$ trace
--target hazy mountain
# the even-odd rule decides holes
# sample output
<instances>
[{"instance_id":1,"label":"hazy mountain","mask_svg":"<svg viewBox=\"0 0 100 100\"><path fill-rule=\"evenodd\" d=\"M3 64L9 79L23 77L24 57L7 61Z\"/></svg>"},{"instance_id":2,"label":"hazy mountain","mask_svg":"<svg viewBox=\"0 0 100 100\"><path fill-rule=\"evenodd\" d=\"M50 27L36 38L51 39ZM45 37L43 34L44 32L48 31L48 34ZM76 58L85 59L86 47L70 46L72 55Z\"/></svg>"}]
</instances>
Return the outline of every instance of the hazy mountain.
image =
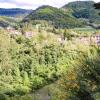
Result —
<instances>
[{"instance_id":1,"label":"hazy mountain","mask_svg":"<svg viewBox=\"0 0 100 100\"><path fill-rule=\"evenodd\" d=\"M30 13L32 11L30 10L22 9L18 8L14 8L10 9L0 8L0 16L8 16L12 17L19 16L24 16Z\"/></svg>"}]
</instances>

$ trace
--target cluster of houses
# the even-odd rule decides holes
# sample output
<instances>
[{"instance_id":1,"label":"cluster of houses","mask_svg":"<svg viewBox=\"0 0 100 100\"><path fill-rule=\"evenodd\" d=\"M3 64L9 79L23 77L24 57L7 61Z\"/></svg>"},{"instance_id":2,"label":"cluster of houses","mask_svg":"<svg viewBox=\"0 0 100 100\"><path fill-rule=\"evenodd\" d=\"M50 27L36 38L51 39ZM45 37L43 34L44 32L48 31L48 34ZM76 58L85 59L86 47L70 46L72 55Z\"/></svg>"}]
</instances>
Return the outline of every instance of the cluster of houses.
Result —
<instances>
[{"instance_id":1,"label":"cluster of houses","mask_svg":"<svg viewBox=\"0 0 100 100\"><path fill-rule=\"evenodd\" d=\"M98 34L93 35L88 37L79 37L75 38L75 40L74 41L78 43L81 43L87 45L95 45L93 44L100 46L100 35ZM7 27L7 31L11 34L17 35L21 35L23 33L20 31L16 30L12 27ZM26 31L28 32L24 32L24 34L26 38L30 38L34 36L36 33L37 32L30 31ZM65 40L60 37L59 39L58 37L58 42L63 43L61 44L66 44L64 43L68 40L67 39Z\"/></svg>"},{"instance_id":2,"label":"cluster of houses","mask_svg":"<svg viewBox=\"0 0 100 100\"><path fill-rule=\"evenodd\" d=\"M30 38L35 34L37 33L32 31L27 31L23 33L21 31L17 30L16 30L12 27L8 26L10 27L7 27L6 30L10 33L8 34L15 35L21 35L21 34L25 35L26 38Z\"/></svg>"},{"instance_id":3,"label":"cluster of houses","mask_svg":"<svg viewBox=\"0 0 100 100\"><path fill-rule=\"evenodd\" d=\"M6 29L9 33L9 34L20 35L21 35L21 31L20 33L17 29L16 31L13 27L8 26Z\"/></svg>"},{"instance_id":4,"label":"cluster of houses","mask_svg":"<svg viewBox=\"0 0 100 100\"><path fill-rule=\"evenodd\" d=\"M95 45L100 46L100 35L98 34L95 35L87 37L84 37L76 38L76 42L81 43L87 45Z\"/></svg>"}]
</instances>

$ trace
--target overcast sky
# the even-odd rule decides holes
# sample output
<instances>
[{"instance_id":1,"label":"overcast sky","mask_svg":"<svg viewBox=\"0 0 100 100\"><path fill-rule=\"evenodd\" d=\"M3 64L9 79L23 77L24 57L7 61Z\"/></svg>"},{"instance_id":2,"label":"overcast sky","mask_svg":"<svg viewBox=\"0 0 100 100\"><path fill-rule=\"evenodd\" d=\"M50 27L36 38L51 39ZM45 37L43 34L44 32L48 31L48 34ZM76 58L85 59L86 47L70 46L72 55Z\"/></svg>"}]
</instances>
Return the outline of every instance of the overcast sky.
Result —
<instances>
[{"instance_id":1,"label":"overcast sky","mask_svg":"<svg viewBox=\"0 0 100 100\"><path fill-rule=\"evenodd\" d=\"M68 3L68 2L77 1L75 0L0 0L0 8L18 8L31 9L35 9L42 5L48 5L56 7L60 7ZM93 0L96 2L100 2L100 0ZM79 1L81 0L77 0Z\"/></svg>"}]
</instances>

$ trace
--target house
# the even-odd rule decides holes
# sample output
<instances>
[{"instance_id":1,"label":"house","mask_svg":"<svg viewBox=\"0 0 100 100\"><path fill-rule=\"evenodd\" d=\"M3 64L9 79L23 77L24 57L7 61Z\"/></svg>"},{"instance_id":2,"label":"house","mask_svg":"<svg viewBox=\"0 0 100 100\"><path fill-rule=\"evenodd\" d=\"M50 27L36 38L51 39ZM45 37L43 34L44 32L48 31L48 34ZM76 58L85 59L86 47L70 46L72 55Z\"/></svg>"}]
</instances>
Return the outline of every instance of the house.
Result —
<instances>
[{"instance_id":1,"label":"house","mask_svg":"<svg viewBox=\"0 0 100 100\"><path fill-rule=\"evenodd\" d=\"M9 34L21 35L21 31L20 33L19 31L14 29L14 28L9 26L9 27L6 28Z\"/></svg>"},{"instance_id":2,"label":"house","mask_svg":"<svg viewBox=\"0 0 100 100\"><path fill-rule=\"evenodd\" d=\"M35 32L29 31L27 32L24 33L24 34L26 38L30 38L33 37L34 33L35 35Z\"/></svg>"}]
</instances>

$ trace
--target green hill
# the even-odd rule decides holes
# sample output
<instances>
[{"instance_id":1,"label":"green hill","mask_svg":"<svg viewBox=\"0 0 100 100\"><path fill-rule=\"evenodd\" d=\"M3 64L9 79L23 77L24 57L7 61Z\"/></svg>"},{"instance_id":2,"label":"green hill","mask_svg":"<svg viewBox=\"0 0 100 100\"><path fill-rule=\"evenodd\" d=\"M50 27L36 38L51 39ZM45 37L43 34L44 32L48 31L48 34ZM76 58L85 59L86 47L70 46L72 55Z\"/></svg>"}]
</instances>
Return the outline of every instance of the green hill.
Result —
<instances>
[{"instance_id":1,"label":"green hill","mask_svg":"<svg viewBox=\"0 0 100 100\"><path fill-rule=\"evenodd\" d=\"M72 15L70 12L65 13L67 12L65 11L64 10L49 6L41 6L43 7L39 7L39 8L35 10L26 17L25 18L23 21L31 21L31 22L35 20L45 20L51 23L52 23L52 26L53 24L56 28L60 27L61 28L66 28L64 27L68 28L72 28L77 27L81 26L79 27L83 26L83 23L77 19L73 16Z\"/></svg>"},{"instance_id":2,"label":"green hill","mask_svg":"<svg viewBox=\"0 0 100 100\"><path fill-rule=\"evenodd\" d=\"M20 18L17 18L4 16L0 16L0 27L4 27L2 28L10 26L15 27L18 23L19 22L23 19Z\"/></svg>"},{"instance_id":3,"label":"green hill","mask_svg":"<svg viewBox=\"0 0 100 100\"><path fill-rule=\"evenodd\" d=\"M100 16L98 15L99 11L100 10L95 9L94 4L96 3L92 1L74 1L76 2L71 2L63 6L62 8L67 9L72 9L73 10L72 15L77 18L83 18L87 19L92 22L100 23Z\"/></svg>"}]
</instances>

